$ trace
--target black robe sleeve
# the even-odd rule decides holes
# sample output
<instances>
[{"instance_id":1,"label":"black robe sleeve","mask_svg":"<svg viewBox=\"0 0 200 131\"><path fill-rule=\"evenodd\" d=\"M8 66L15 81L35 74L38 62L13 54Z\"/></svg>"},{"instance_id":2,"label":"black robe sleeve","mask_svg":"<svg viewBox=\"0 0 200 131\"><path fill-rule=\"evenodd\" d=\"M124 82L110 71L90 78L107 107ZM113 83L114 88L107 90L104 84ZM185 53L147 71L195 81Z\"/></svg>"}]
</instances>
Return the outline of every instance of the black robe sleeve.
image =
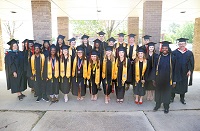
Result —
<instances>
[{"instance_id":1,"label":"black robe sleeve","mask_svg":"<svg viewBox=\"0 0 200 131\"><path fill-rule=\"evenodd\" d=\"M49 58L48 56L45 60L43 73L43 79L46 80L47 78L47 69L48 65L47 64Z\"/></svg>"},{"instance_id":2,"label":"black robe sleeve","mask_svg":"<svg viewBox=\"0 0 200 131\"><path fill-rule=\"evenodd\" d=\"M194 56L192 52L190 50L191 54L189 60L188 66L188 70L192 71L191 72L191 74L189 82L189 86L191 86L192 85L193 77L194 63Z\"/></svg>"},{"instance_id":3,"label":"black robe sleeve","mask_svg":"<svg viewBox=\"0 0 200 131\"><path fill-rule=\"evenodd\" d=\"M29 78L33 76L31 68L31 61L29 61L27 65L27 77ZM31 59L31 58L30 57L30 59Z\"/></svg>"},{"instance_id":4,"label":"black robe sleeve","mask_svg":"<svg viewBox=\"0 0 200 131\"><path fill-rule=\"evenodd\" d=\"M126 83L130 84L131 82L132 84L132 76L131 69L132 71L131 67L131 63L129 59L126 61L128 62L127 65L127 79Z\"/></svg>"}]
</instances>

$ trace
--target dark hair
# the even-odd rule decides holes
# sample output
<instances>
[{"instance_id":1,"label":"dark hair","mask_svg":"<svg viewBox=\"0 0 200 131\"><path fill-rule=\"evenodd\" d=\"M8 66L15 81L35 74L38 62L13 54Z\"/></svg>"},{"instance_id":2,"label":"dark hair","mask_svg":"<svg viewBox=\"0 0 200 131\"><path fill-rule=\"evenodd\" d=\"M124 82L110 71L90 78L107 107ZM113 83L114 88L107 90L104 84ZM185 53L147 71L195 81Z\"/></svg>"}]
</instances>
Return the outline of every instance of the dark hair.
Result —
<instances>
[{"instance_id":1,"label":"dark hair","mask_svg":"<svg viewBox=\"0 0 200 131\"><path fill-rule=\"evenodd\" d=\"M124 52L124 56L123 65L126 66L126 52ZM118 66L119 68L120 59L119 52L117 57L118 59Z\"/></svg>"},{"instance_id":2,"label":"dark hair","mask_svg":"<svg viewBox=\"0 0 200 131\"><path fill-rule=\"evenodd\" d=\"M12 44L11 44L9 49L12 50L13 50L12 47L13 49L13 45L16 44L18 48L17 50L19 50L19 47L17 43L16 43Z\"/></svg>"},{"instance_id":3,"label":"dark hair","mask_svg":"<svg viewBox=\"0 0 200 131\"><path fill-rule=\"evenodd\" d=\"M51 57L51 53L52 49L55 49L56 53L55 51L55 56L58 61L59 56L58 58L57 53L57 49L55 48L50 48L49 59L49 61Z\"/></svg>"},{"instance_id":4,"label":"dark hair","mask_svg":"<svg viewBox=\"0 0 200 131\"><path fill-rule=\"evenodd\" d=\"M57 53L58 51L60 55L60 50L63 44L64 46L65 44L64 38L63 40L62 38L63 42L61 46L60 48L58 41L59 41L59 38L58 38L56 43ZM60 37L60 39L61 39L61 38Z\"/></svg>"},{"instance_id":5,"label":"dark hair","mask_svg":"<svg viewBox=\"0 0 200 131\"><path fill-rule=\"evenodd\" d=\"M27 38L25 41L24 39L24 47L23 51L28 50L29 49L28 40ZM27 43L27 47L26 45Z\"/></svg>"},{"instance_id":6,"label":"dark hair","mask_svg":"<svg viewBox=\"0 0 200 131\"><path fill-rule=\"evenodd\" d=\"M97 60L97 68L99 68L99 58L100 57L96 56L97 57L96 62ZM93 65L93 62L90 56L91 69Z\"/></svg>"}]
</instances>

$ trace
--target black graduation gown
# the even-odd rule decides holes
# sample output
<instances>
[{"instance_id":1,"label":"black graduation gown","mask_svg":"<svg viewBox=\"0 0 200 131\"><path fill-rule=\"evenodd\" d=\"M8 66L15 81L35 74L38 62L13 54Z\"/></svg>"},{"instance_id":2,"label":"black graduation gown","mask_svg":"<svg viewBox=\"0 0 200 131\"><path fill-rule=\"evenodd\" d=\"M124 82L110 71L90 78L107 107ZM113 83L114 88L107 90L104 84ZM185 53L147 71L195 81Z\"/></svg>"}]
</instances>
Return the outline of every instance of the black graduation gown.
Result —
<instances>
[{"instance_id":1,"label":"black graduation gown","mask_svg":"<svg viewBox=\"0 0 200 131\"><path fill-rule=\"evenodd\" d=\"M120 43L119 45L118 49L117 47L116 49L117 44L116 42L115 46L116 52L115 57L116 55L116 59L119 55L119 51L118 50L119 47L123 47L125 46L123 46L124 44L125 43ZM127 57L127 49L125 52L125 53ZM127 48L127 44L126 44L125 48Z\"/></svg>"},{"instance_id":2,"label":"black graduation gown","mask_svg":"<svg viewBox=\"0 0 200 131\"><path fill-rule=\"evenodd\" d=\"M72 49L72 53L71 60L73 61L75 58L76 53L76 49Z\"/></svg>"},{"instance_id":3,"label":"black graduation gown","mask_svg":"<svg viewBox=\"0 0 200 131\"><path fill-rule=\"evenodd\" d=\"M45 60L44 67L43 76L44 80L46 80L46 83L45 81L46 84L46 94L49 95L55 95L53 94L58 95L59 93L59 78L55 78L54 75L54 71L52 68L52 79L47 80L46 79L48 78L48 62L49 58L48 56Z\"/></svg>"},{"instance_id":4,"label":"black graduation gown","mask_svg":"<svg viewBox=\"0 0 200 131\"><path fill-rule=\"evenodd\" d=\"M89 61L92 48L92 46L88 44L86 47L83 43L82 46L83 44L85 54L88 61Z\"/></svg>"},{"instance_id":5,"label":"black graduation gown","mask_svg":"<svg viewBox=\"0 0 200 131\"><path fill-rule=\"evenodd\" d=\"M110 94L112 91L112 76L111 78L112 74L112 64L111 60L108 60L107 58L106 71L106 79L105 77L102 81L103 89L105 95L110 95Z\"/></svg>"},{"instance_id":6,"label":"black graduation gown","mask_svg":"<svg viewBox=\"0 0 200 131\"><path fill-rule=\"evenodd\" d=\"M71 86L71 77L69 78L66 77L66 72L65 72L65 76L63 77L64 78L60 77L60 89L63 94L68 94L70 92ZM64 59L64 68L66 71L66 69L68 65L67 64L67 60L69 59ZM71 66L72 68L72 65Z\"/></svg>"},{"instance_id":7,"label":"black graduation gown","mask_svg":"<svg viewBox=\"0 0 200 131\"><path fill-rule=\"evenodd\" d=\"M11 89L11 93L15 93L24 91L25 89L26 91L26 86L24 86L24 57L23 53L19 51L17 53L12 51L8 53L5 57L5 64L7 83L7 88L8 90ZM16 72L17 74L17 78L13 77L13 72Z\"/></svg>"},{"instance_id":8,"label":"black graduation gown","mask_svg":"<svg viewBox=\"0 0 200 131\"><path fill-rule=\"evenodd\" d=\"M31 60L32 52L28 50L25 52L25 60L24 58L25 63L25 67L24 67L26 71L26 73L27 73L28 70L31 70L30 66L31 67L30 63L31 65L30 61L31 63ZM34 81L30 79L31 78L27 76L28 78L27 77L28 82L28 86L31 88L34 88ZM26 75L27 75L27 74L26 74Z\"/></svg>"},{"instance_id":9,"label":"black graduation gown","mask_svg":"<svg viewBox=\"0 0 200 131\"><path fill-rule=\"evenodd\" d=\"M44 80L41 73L41 58L40 56L36 57L35 55L35 63L36 75L34 76L33 85L34 83L34 88L35 92L38 97L42 97L43 94L46 94L46 92L44 84ZM33 71L29 70L27 71L27 75L29 78L33 76L32 72ZM30 68L31 70L31 67Z\"/></svg>"},{"instance_id":10,"label":"black graduation gown","mask_svg":"<svg viewBox=\"0 0 200 131\"><path fill-rule=\"evenodd\" d=\"M78 62L77 64L75 74L75 75L72 79L72 94L76 96L78 96L78 91L80 86L80 90L81 96L85 96L86 92L86 81L83 77L83 66L81 66L80 71L79 69L80 73L78 73Z\"/></svg>"},{"instance_id":11,"label":"black graduation gown","mask_svg":"<svg viewBox=\"0 0 200 131\"><path fill-rule=\"evenodd\" d=\"M117 99L124 99L125 91L125 85L126 84L122 85L122 81L120 80L122 80L123 62L119 62L118 70L117 79L115 83L115 87L116 95ZM127 66L127 81L125 82L130 82L132 78L131 77L130 72L129 74L130 70L130 62L128 59L127 63L128 61Z\"/></svg>"},{"instance_id":12,"label":"black graduation gown","mask_svg":"<svg viewBox=\"0 0 200 131\"><path fill-rule=\"evenodd\" d=\"M96 68L93 73L93 67L91 70L91 74L90 78L89 83L90 94L92 95L96 95L98 93L98 89L96 83L95 82L95 78ZM94 66L94 65L93 64L93 66ZM99 68L100 68L100 67L99 66ZM100 72L100 74L101 74L101 73Z\"/></svg>"},{"instance_id":13,"label":"black graduation gown","mask_svg":"<svg viewBox=\"0 0 200 131\"><path fill-rule=\"evenodd\" d=\"M141 79L137 84L136 86L134 82L134 93L135 95L144 96L145 94L145 87L146 86L142 87L142 84ZM140 75L141 73L142 75L143 63L144 62L139 62ZM135 64L133 64L133 72L135 72ZM146 71L144 75L144 80L146 80ZM142 78L143 77L139 78L142 79ZM148 68L148 63L147 66ZM135 79L135 74L134 77Z\"/></svg>"},{"instance_id":14,"label":"black graduation gown","mask_svg":"<svg viewBox=\"0 0 200 131\"><path fill-rule=\"evenodd\" d=\"M42 53L44 54L45 58L49 56L50 51L46 49L44 49Z\"/></svg>"},{"instance_id":15,"label":"black graduation gown","mask_svg":"<svg viewBox=\"0 0 200 131\"><path fill-rule=\"evenodd\" d=\"M148 55L147 62L148 62L146 77L145 86L146 90L155 90L155 86L153 85L152 78L152 74L151 76L153 69L153 68L155 65L155 59L159 58L158 57L158 54L154 53L153 54L152 56Z\"/></svg>"},{"instance_id":16,"label":"black graduation gown","mask_svg":"<svg viewBox=\"0 0 200 131\"><path fill-rule=\"evenodd\" d=\"M171 94L172 86L170 84L170 54L169 54L166 56L164 56L161 54L160 62L158 68L158 75L155 75L156 86L155 89L155 100L157 103L161 103L168 104L170 103ZM176 71L175 73L176 67L176 60L174 56L172 55L171 54L172 62L172 82L176 82ZM154 73L156 74L156 69L158 62L158 60L156 60L156 66L154 67L155 71Z\"/></svg>"},{"instance_id":17,"label":"black graduation gown","mask_svg":"<svg viewBox=\"0 0 200 131\"><path fill-rule=\"evenodd\" d=\"M190 69L191 73L193 73L194 67L194 57L192 52L190 51L189 50L184 53L182 53L177 49L172 53L176 56L176 60L179 67L176 72L177 72L177 80L176 87L172 89L172 93L183 94L187 92L188 90L188 80L187 73Z\"/></svg>"}]
</instances>

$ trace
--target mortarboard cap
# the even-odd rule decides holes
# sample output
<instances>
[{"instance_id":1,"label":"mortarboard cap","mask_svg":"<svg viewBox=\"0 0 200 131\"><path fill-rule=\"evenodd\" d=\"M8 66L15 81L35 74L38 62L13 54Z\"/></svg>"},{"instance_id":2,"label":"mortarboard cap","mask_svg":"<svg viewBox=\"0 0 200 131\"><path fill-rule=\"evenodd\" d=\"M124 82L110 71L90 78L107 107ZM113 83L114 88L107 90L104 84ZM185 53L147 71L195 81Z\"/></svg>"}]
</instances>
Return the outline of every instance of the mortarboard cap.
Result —
<instances>
[{"instance_id":1,"label":"mortarboard cap","mask_svg":"<svg viewBox=\"0 0 200 131\"><path fill-rule=\"evenodd\" d=\"M91 55L95 55L99 57L99 52L94 49L91 51Z\"/></svg>"},{"instance_id":2,"label":"mortarboard cap","mask_svg":"<svg viewBox=\"0 0 200 131\"><path fill-rule=\"evenodd\" d=\"M77 46L76 49L78 51L84 51L84 47L81 45L79 46Z\"/></svg>"},{"instance_id":3,"label":"mortarboard cap","mask_svg":"<svg viewBox=\"0 0 200 131\"><path fill-rule=\"evenodd\" d=\"M42 45L38 43L35 43L34 46L35 49L37 47L41 49L41 47Z\"/></svg>"},{"instance_id":4,"label":"mortarboard cap","mask_svg":"<svg viewBox=\"0 0 200 131\"><path fill-rule=\"evenodd\" d=\"M71 44L71 42L76 40L74 37L68 40Z\"/></svg>"},{"instance_id":5,"label":"mortarboard cap","mask_svg":"<svg viewBox=\"0 0 200 131\"><path fill-rule=\"evenodd\" d=\"M150 37L153 37L149 35L146 35L142 37L145 39L150 39Z\"/></svg>"},{"instance_id":6,"label":"mortarboard cap","mask_svg":"<svg viewBox=\"0 0 200 131\"><path fill-rule=\"evenodd\" d=\"M159 43L162 43L162 47L169 47L169 43L170 44L172 43L168 41L163 41Z\"/></svg>"},{"instance_id":7,"label":"mortarboard cap","mask_svg":"<svg viewBox=\"0 0 200 131\"><path fill-rule=\"evenodd\" d=\"M65 36L61 35L58 35L57 39L61 38L63 41L65 38Z\"/></svg>"},{"instance_id":8,"label":"mortarboard cap","mask_svg":"<svg viewBox=\"0 0 200 131\"><path fill-rule=\"evenodd\" d=\"M126 47L120 46L119 48L118 46L118 51L121 51L126 52Z\"/></svg>"},{"instance_id":9,"label":"mortarboard cap","mask_svg":"<svg viewBox=\"0 0 200 131\"><path fill-rule=\"evenodd\" d=\"M116 34L120 37L125 37L123 36L127 34L122 33L118 33L120 34Z\"/></svg>"},{"instance_id":10,"label":"mortarboard cap","mask_svg":"<svg viewBox=\"0 0 200 131\"><path fill-rule=\"evenodd\" d=\"M81 38L82 39L87 38L88 40L89 36L84 34Z\"/></svg>"},{"instance_id":11,"label":"mortarboard cap","mask_svg":"<svg viewBox=\"0 0 200 131\"><path fill-rule=\"evenodd\" d=\"M134 34L130 34L127 36L131 37L135 37L137 35Z\"/></svg>"},{"instance_id":12,"label":"mortarboard cap","mask_svg":"<svg viewBox=\"0 0 200 131\"><path fill-rule=\"evenodd\" d=\"M190 39L184 38L180 38L178 39L177 40L177 41L181 42L185 42Z\"/></svg>"},{"instance_id":13,"label":"mortarboard cap","mask_svg":"<svg viewBox=\"0 0 200 131\"><path fill-rule=\"evenodd\" d=\"M112 46L108 46L104 49L107 51L112 51L113 49L113 47Z\"/></svg>"},{"instance_id":14,"label":"mortarboard cap","mask_svg":"<svg viewBox=\"0 0 200 131\"><path fill-rule=\"evenodd\" d=\"M22 43L26 43L28 40L29 39L25 39Z\"/></svg>"},{"instance_id":15,"label":"mortarboard cap","mask_svg":"<svg viewBox=\"0 0 200 131\"><path fill-rule=\"evenodd\" d=\"M97 34L101 35L105 35L106 34L102 31L98 32Z\"/></svg>"},{"instance_id":16,"label":"mortarboard cap","mask_svg":"<svg viewBox=\"0 0 200 131\"><path fill-rule=\"evenodd\" d=\"M146 53L146 49L145 49L141 46L142 47L138 47L136 51L139 52L141 52Z\"/></svg>"},{"instance_id":17,"label":"mortarboard cap","mask_svg":"<svg viewBox=\"0 0 200 131\"><path fill-rule=\"evenodd\" d=\"M28 40L28 43L33 43L33 45L35 40Z\"/></svg>"},{"instance_id":18,"label":"mortarboard cap","mask_svg":"<svg viewBox=\"0 0 200 131\"><path fill-rule=\"evenodd\" d=\"M62 47L62 50L67 49L67 50L71 47L67 45L62 45L61 49Z\"/></svg>"},{"instance_id":19,"label":"mortarboard cap","mask_svg":"<svg viewBox=\"0 0 200 131\"><path fill-rule=\"evenodd\" d=\"M116 40L112 37L108 39L109 43L111 41L115 42Z\"/></svg>"},{"instance_id":20,"label":"mortarboard cap","mask_svg":"<svg viewBox=\"0 0 200 131\"><path fill-rule=\"evenodd\" d=\"M50 45L50 41L52 40L43 40L44 43L42 44L47 43Z\"/></svg>"},{"instance_id":21,"label":"mortarboard cap","mask_svg":"<svg viewBox=\"0 0 200 131\"><path fill-rule=\"evenodd\" d=\"M100 43L102 42L98 39L96 39L92 42L97 43L101 44Z\"/></svg>"},{"instance_id":22,"label":"mortarboard cap","mask_svg":"<svg viewBox=\"0 0 200 131\"><path fill-rule=\"evenodd\" d=\"M10 45L14 44L18 44L20 42L17 40L13 39L11 40L6 44Z\"/></svg>"},{"instance_id":23,"label":"mortarboard cap","mask_svg":"<svg viewBox=\"0 0 200 131\"><path fill-rule=\"evenodd\" d=\"M56 44L52 44L50 47L50 50L54 48L55 49L57 49L55 45Z\"/></svg>"},{"instance_id":24,"label":"mortarboard cap","mask_svg":"<svg viewBox=\"0 0 200 131\"><path fill-rule=\"evenodd\" d=\"M156 46L154 45L158 43L150 42L146 44L149 46Z\"/></svg>"}]
</instances>

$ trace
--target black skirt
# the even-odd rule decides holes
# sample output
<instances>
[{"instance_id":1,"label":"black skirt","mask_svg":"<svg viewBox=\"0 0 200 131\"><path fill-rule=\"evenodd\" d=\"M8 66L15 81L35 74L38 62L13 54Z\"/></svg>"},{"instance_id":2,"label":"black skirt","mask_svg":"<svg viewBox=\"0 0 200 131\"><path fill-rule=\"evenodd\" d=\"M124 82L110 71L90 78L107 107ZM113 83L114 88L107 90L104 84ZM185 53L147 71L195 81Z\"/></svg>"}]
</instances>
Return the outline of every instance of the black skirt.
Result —
<instances>
[{"instance_id":1,"label":"black skirt","mask_svg":"<svg viewBox=\"0 0 200 131\"><path fill-rule=\"evenodd\" d=\"M155 86L154 86L152 81L151 80L149 81L145 81L145 89L148 90L155 90Z\"/></svg>"},{"instance_id":2,"label":"black skirt","mask_svg":"<svg viewBox=\"0 0 200 131\"><path fill-rule=\"evenodd\" d=\"M64 78L60 78L60 91L64 94L68 94L70 92L71 86L71 78L63 77Z\"/></svg>"},{"instance_id":3,"label":"black skirt","mask_svg":"<svg viewBox=\"0 0 200 131\"><path fill-rule=\"evenodd\" d=\"M141 84L140 80L134 88L134 93L135 95L144 96L145 94L145 87L142 87L142 82Z\"/></svg>"},{"instance_id":4,"label":"black skirt","mask_svg":"<svg viewBox=\"0 0 200 131\"><path fill-rule=\"evenodd\" d=\"M76 82L76 77L73 77L72 80L72 94L76 96L78 96L78 91L80 87L80 90L81 96L85 96L86 92L86 79L85 81L83 77L78 78L80 77L78 77Z\"/></svg>"},{"instance_id":5,"label":"black skirt","mask_svg":"<svg viewBox=\"0 0 200 131\"><path fill-rule=\"evenodd\" d=\"M53 78L50 80L46 81L46 87L47 85L46 90L47 95L52 95L57 94L55 95L59 94L59 81L57 77L56 79L53 75Z\"/></svg>"},{"instance_id":6,"label":"black skirt","mask_svg":"<svg viewBox=\"0 0 200 131\"><path fill-rule=\"evenodd\" d=\"M109 78L108 76L107 79L103 79L102 81L103 89L105 95L110 95L110 94L112 91L112 82L111 77Z\"/></svg>"}]
</instances>

